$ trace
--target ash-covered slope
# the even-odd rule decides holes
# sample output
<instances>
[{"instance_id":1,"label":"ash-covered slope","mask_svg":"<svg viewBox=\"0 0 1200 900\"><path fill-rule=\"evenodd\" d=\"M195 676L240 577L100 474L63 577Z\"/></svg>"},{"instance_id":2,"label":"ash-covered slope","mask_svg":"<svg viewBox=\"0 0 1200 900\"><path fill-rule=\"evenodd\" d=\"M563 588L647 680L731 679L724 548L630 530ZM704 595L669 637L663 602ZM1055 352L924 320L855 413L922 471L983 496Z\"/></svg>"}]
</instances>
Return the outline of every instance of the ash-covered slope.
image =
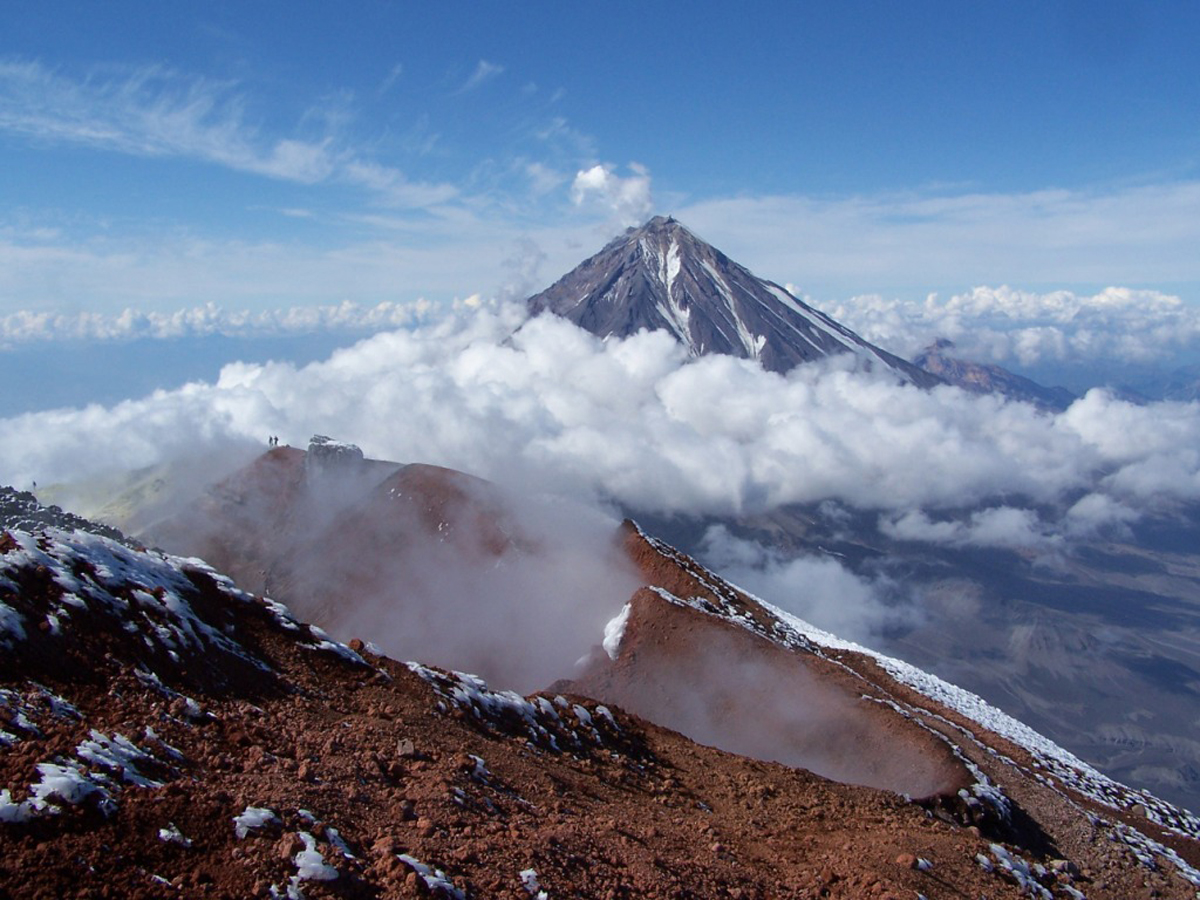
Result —
<instances>
[{"instance_id":1,"label":"ash-covered slope","mask_svg":"<svg viewBox=\"0 0 1200 900\"><path fill-rule=\"evenodd\" d=\"M799 301L779 285L758 278L671 218L655 217L642 227L630 229L544 291L526 300L531 314L550 311L601 337L631 335L642 329L668 331L695 356L714 353L758 360L767 370L783 373L800 363L851 352L867 366L885 367L903 380L927 387L938 382L938 378L871 344L824 314Z\"/></svg>"},{"instance_id":2,"label":"ash-covered slope","mask_svg":"<svg viewBox=\"0 0 1200 900\"><path fill-rule=\"evenodd\" d=\"M494 690L473 676L388 660L357 641L346 646L295 620L281 605L241 591L200 561L131 549L96 535L56 530L0 532L0 728L0 895L26 897L542 897L977 897L1193 897L1200 882L1196 819L1108 781L971 696L900 664L835 642L746 595L656 540L627 526L624 545L648 582L613 623L580 684L681 682L670 663L719 634L743 645L739 656L714 659L693 700L735 705L762 698L709 694L721 670L763 657L774 688L787 688L789 658L842 709L811 727L828 732L843 718L872 723L880 758L933 760L937 792L915 803L899 793L830 781L796 768L721 752L564 689L530 697Z\"/></svg>"},{"instance_id":3,"label":"ash-covered slope","mask_svg":"<svg viewBox=\"0 0 1200 900\"><path fill-rule=\"evenodd\" d=\"M913 364L950 383L973 393L993 393L1055 411L1065 410L1077 397L1063 387L1047 387L996 365L975 363L952 356L949 352L954 346L952 341L940 339L929 346L913 360Z\"/></svg>"}]
</instances>

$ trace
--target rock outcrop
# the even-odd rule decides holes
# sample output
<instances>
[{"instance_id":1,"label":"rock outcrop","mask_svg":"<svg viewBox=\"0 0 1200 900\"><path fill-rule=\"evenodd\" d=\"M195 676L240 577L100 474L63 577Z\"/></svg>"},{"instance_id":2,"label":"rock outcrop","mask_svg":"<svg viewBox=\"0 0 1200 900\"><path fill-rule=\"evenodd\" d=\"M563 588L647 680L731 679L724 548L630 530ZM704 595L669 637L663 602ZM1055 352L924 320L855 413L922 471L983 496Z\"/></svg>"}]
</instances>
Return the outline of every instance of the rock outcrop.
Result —
<instances>
[{"instance_id":1,"label":"rock outcrop","mask_svg":"<svg viewBox=\"0 0 1200 900\"><path fill-rule=\"evenodd\" d=\"M329 473L356 472L363 463L365 458L361 449L356 445L335 440L325 435L314 435L310 440L304 459L306 476L310 478L319 478Z\"/></svg>"}]
</instances>

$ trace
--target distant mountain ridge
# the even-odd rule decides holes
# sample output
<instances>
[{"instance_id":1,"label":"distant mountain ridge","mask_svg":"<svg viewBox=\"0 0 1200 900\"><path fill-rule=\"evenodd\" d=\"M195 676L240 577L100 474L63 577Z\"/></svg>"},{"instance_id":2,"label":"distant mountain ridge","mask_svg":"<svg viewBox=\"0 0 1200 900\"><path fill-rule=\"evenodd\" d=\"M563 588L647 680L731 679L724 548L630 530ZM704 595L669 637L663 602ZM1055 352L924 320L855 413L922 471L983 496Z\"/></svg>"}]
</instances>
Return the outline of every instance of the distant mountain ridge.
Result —
<instances>
[{"instance_id":1,"label":"distant mountain ridge","mask_svg":"<svg viewBox=\"0 0 1200 900\"><path fill-rule=\"evenodd\" d=\"M801 364L849 352L860 358L866 367L883 366L904 381L927 387L941 382L935 376L870 343L825 314L804 303L777 284L759 278L698 237L673 218L657 216L640 228L631 228L549 287L525 301L531 315L548 311L568 319L599 337L627 337L643 329L668 331L695 356L717 353L758 360L769 371L784 373Z\"/></svg>"},{"instance_id":2,"label":"distant mountain ridge","mask_svg":"<svg viewBox=\"0 0 1200 900\"><path fill-rule=\"evenodd\" d=\"M938 339L912 360L915 365L962 389L978 394L995 393L1015 400L1032 403L1043 408L1059 411L1066 409L1076 398L1074 394L1062 387L1048 387L996 365L972 362L950 355L955 343L946 339Z\"/></svg>"}]
</instances>

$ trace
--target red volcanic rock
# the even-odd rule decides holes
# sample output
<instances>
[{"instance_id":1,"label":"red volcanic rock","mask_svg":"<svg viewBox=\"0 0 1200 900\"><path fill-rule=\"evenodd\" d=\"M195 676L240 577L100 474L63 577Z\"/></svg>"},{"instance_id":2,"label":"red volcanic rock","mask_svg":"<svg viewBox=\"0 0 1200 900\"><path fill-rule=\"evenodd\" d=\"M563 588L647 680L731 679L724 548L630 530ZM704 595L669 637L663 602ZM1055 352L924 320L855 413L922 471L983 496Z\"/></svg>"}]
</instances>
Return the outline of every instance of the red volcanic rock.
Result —
<instances>
[{"instance_id":1,"label":"red volcanic rock","mask_svg":"<svg viewBox=\"0 0 1200 900\"><path fill-rule=\"evenodd\" d=\"M974 697L892 660L823 637L632 526L568 546L535 529L500 489L452 470L357 459L306 468L304 454L281 447L218 487L204 505L205 529L180 528L181 551L214 559L352 642L345 647L198 563L132 551L95 539L0 535L0 625L9 650L0 659L0 771L0 827L18 851L0 864L0 887L18 896L122 895L368 897L408 896L895 897L1193 897L1200 882L1200 819L1110 781ZM410 657L552 687L529 697L488 687L480 678L393 660L375 652L389 640Z\"/></svg>"},{"instance_id":2,"label":"red volcanic rock","mask_svg":"<svg viewBox=\"0 0 1200 900\"><path fill-rule=\"evenodd\" d=\"M0 535L0 841L0 895L19 897L538 897L915 897L1111 897L1193 897L1197 842L1152 822L1168 808L1147 798L1137 821L1073 788L1062 770L1035 767L1032 752L1005 744L977 723L969 735L962 714L914 692L848 653L840 658L787 631L787 624L706 572L647 538L645 561L684 596L638 595L612 668L613 685L665 671L668 660L695 657L711 617L738 653L746 640L772 644L765 672L787 678L787 653L800 660L810 686L842 671L835 693L853 710L848 684L859 678L873 705L955 740L971 782L959 804L945 794L915 802L894 791L840 783L798 768L710 748L590 697L553 691L526 697L490 689L478 678L352 651L197 562L137 551L89 535L53 532ZM906 725L893 731L898 755L921 745Z\"/></svg>"},{"instance_id":3,"label":"red volcanic rock","mask_svg":"<svg viewBox=\"0 0 1200 900\"><path fill-rule=\"evenodd\" d=\"M884 788L915 797L953 796L973 780L961 759L942 736L912 718L897 714L894 704L895 688L881 672L868 681L842 659L833 660L802 638L772 640L779 625L764 608L688 558L626 526L626 548L651 587L634 594L618 654L611 660L597 653L590 669L570 686L575 690L613 702L656 722L682 731L692 738L731 751L801 767L837 780Z\"/></svg>"},{"instance_id":4,"label":"red volcanic rock","mask_svg":"<svg viewBox=\"0 0 1200 900\"><path fill-rule=\"evenodd\" d=\"M654 722L683 732L695 740L744 755L803 768L836 780L882 788L915 797L952 796L972 783L971 776L947 742L882 702L887 696L838 664L815 654L795 651L769 642L739 626L691 607L663 592L643 588L634 595L619 658L606 665L602 660L591 672L568 684L570 690L618 705Z\"/></svg>"}]
</instances>

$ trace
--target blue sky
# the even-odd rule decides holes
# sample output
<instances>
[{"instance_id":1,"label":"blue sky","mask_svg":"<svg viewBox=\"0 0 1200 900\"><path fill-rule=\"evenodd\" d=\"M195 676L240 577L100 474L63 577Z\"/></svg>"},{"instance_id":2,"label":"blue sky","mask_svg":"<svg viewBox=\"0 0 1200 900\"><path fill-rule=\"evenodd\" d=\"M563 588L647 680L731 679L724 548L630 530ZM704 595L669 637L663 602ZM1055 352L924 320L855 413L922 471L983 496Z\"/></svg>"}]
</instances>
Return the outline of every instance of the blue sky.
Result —
<instances>
[{"instance_id":1,"label":"blue sky","mask_svg":"<svg viewBox=\"0 0 1200 900\"><path fill-rule=\"evenodd\" d=\"M1096 291L1112 286L1158 291L1197 301L1200 273L1200 11L1196 3L756 3L733 10L727 3L369 3L55 3L8 5L0 20L0 317L18 314L116 315L125 310L166 312L211 304L242 310L520 295L545 286L630 222L667 211L758 273L823 302L869 293L906 299L1005 284L1024 291Z\"/></svg>"}]
</instances>

